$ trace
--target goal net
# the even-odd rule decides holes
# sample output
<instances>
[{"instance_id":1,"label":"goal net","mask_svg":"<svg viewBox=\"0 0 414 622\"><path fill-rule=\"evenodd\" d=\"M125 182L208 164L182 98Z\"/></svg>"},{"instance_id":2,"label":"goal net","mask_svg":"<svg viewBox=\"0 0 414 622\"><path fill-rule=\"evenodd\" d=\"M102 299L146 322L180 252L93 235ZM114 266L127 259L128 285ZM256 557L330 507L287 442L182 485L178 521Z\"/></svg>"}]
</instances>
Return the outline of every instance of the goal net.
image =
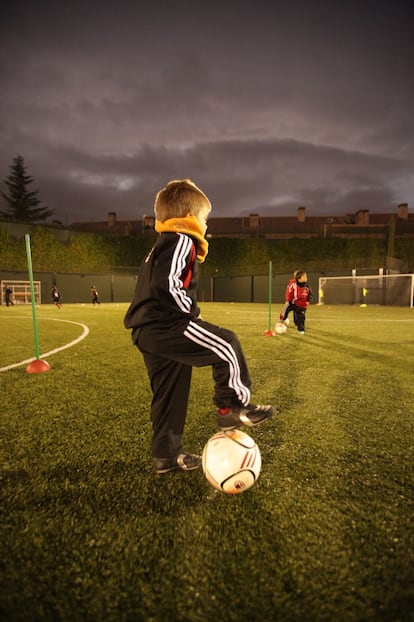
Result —
<instances>
[{"instance_id":1,"label":"goal net","mask_svg":"<svg viewBox=\"0 0 414 622\"><path fill-rule=\"evenodd\" d=\"M337 277L319 277L319 304L365 305L407 306L414 307L414 274L402 274L384 275Z\"/></svg>"},{"instance_id":2,"label":"goal net","mask_svg":"<svg viewBox=\"0 0 414 622\"><path fill-rule=\"evenodd\" d=\"M10 304L31 304L32 300L31 291L31 286L30 281L16 280L1 280L1 304L3 305L7 304L7 298L9 298ZM33 281L34 289L35 305L41 304L41 281ZM7 296L7 290L9 290L9 296Z\"/></svg>"}]
</instances>

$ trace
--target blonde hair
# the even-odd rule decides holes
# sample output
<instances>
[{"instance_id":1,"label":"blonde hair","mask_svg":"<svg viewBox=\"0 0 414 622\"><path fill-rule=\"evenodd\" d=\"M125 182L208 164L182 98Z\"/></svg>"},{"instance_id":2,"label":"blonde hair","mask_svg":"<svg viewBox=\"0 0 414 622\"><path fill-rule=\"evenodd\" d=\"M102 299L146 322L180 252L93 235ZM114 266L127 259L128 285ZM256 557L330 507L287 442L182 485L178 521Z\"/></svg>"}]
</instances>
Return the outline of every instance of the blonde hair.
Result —
<instances>
[{"instance_id":1,"label":"blonde hair","mask_svg":"<svg viewBox=\"0 0 414 622\"><path fill-rule=\"evenodd\" d=\"M184 217L190 214L195 216L203 209L207 207L211 210L211 204L209 200L202 190L195 185L189 178L182 180L173 180L167 183L167 185L157 193L154 206L154 210L157 220L163 222L169 219Z\"/></svg>"}]
</instances>

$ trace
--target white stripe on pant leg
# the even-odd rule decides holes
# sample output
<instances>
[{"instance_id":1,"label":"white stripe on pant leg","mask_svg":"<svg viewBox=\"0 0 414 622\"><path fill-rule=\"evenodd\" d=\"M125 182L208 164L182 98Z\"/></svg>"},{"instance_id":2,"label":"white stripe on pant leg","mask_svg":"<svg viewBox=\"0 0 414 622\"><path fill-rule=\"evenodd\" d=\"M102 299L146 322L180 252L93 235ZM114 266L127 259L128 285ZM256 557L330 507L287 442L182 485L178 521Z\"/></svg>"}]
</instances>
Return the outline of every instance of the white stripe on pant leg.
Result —
<instances>
[{"instance_id":1,"label":"white stripe on pant leg","mask_svg":"<svg viewBox=\"0 0 414 622\"><path fill-rule=\"evenodd\" d=\"M246 406L250 399L250 391L241 380L239 362L236 354L232 346L224 339L196 323L190 321L188 328L196 336L203 340L203 344L210 349L213 345L217 348L225 355L219 357L229 362L231 376L233 379L232 386L235 390L239 389L241 392L241 400ZM248 402L244 402L243 397L243 393L247 391L245 398ZM219 353L215 350L217 354Z\"/></svg>"},{"instance_id":2,"label":"white stripe on pant leg","mask_svg":"<svg viewBox=\"0 0 414 622\"><path fill-rule=\"evenodd\" d=\"M221 359L226 361L229 363L230 371L230 386L236 391L243 402L243 392L247 389L241 380L240 373L240 368L237 356L234 350L227 341L223 339L214 333L209 331L195 323L190 322L188 328L190 334L194 336L198 343L214 351ZM250 391L246 396L248 401L250 398Z\"/></svg>"},{"instance_id":3,"label":"white stripe on pant leg","mask_svg":"<svg viewBox=\"0 0 414 622\"><path fill-rule=\"evenodd\" d=\"M213 352L221 359L229 363L229 385L235 392L238 398L243 405L247 405L250 400L250 392L249 388L245 386L241 380L240 372L240 368L237 356L232 346L226 341L215 334L192 322L190 322L184 334L187 338Z\"/></svg>"}]
</instances>

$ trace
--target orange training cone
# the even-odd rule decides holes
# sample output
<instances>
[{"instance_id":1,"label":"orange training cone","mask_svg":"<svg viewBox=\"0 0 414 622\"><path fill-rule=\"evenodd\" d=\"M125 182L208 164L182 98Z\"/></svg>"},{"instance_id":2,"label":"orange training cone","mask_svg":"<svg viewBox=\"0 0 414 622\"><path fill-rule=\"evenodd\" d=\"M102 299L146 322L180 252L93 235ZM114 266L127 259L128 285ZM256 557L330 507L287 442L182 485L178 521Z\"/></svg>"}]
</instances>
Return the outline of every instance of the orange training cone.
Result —
<instances>
[{"instance_id":1,"label":"orange training cone","mask_svg":"<svg viewBox=\"0 0 414 622\"><path fill-rule=\"evenodd\" d=\"M26 372L29 373L39 373L46 372L50 371L50 366L48 362L40 359L34 359L26 368Z\"/></svg>"}]
</instances>

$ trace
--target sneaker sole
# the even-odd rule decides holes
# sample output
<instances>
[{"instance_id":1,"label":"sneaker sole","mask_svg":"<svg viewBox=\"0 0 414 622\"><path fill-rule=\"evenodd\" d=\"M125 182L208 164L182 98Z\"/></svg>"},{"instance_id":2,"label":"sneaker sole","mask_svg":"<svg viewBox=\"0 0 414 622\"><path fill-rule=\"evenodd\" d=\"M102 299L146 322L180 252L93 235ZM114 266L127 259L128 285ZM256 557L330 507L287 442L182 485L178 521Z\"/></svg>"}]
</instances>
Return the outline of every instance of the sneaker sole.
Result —
<instances>
[{"instance_id":1,"label":"sneaker sole","mask_svg":"<svg viewBox=\"0 0 414 622\"><path fill-rule=\"evenodd\" d=\"M186 472L198 469L202 465L198 465L196 466L183 468L177 465L172 467L166 468L161 470L157 469L153 469L154 473L159 474L161 475L169 472L178 471Z\"/></svg>"},{"instance_id":2,"label":"sneaker sole","mask_svg":"<svg viewBox=\"0 0 414 622\"><path fill-rule=\"evenodd\" d=\"M223 426L218 423L219 429L223 431L229 431L243 427L253 428L258 426L272 418L274 413L272 412L262 419L256 422L252 422L246 415L240 415L240 420L238 424L229 425L227 426Z\"/></svg>"},{"instance_id":3,"label":"sneaker sole","mask_svg":"<svg viewBox=\"0 0 414 622\"><path fill-rule=\"evenodd\" d=\"M177 458L177 462L169 466L159 467L153 466L153 471L158 474L163 474L174 471L190 471L195 470L201 467L202 461L200 456L192 455L193 460L191 465L187 465L183 460L190 454L180 454Z\"/></svg>"}]
</instances>

